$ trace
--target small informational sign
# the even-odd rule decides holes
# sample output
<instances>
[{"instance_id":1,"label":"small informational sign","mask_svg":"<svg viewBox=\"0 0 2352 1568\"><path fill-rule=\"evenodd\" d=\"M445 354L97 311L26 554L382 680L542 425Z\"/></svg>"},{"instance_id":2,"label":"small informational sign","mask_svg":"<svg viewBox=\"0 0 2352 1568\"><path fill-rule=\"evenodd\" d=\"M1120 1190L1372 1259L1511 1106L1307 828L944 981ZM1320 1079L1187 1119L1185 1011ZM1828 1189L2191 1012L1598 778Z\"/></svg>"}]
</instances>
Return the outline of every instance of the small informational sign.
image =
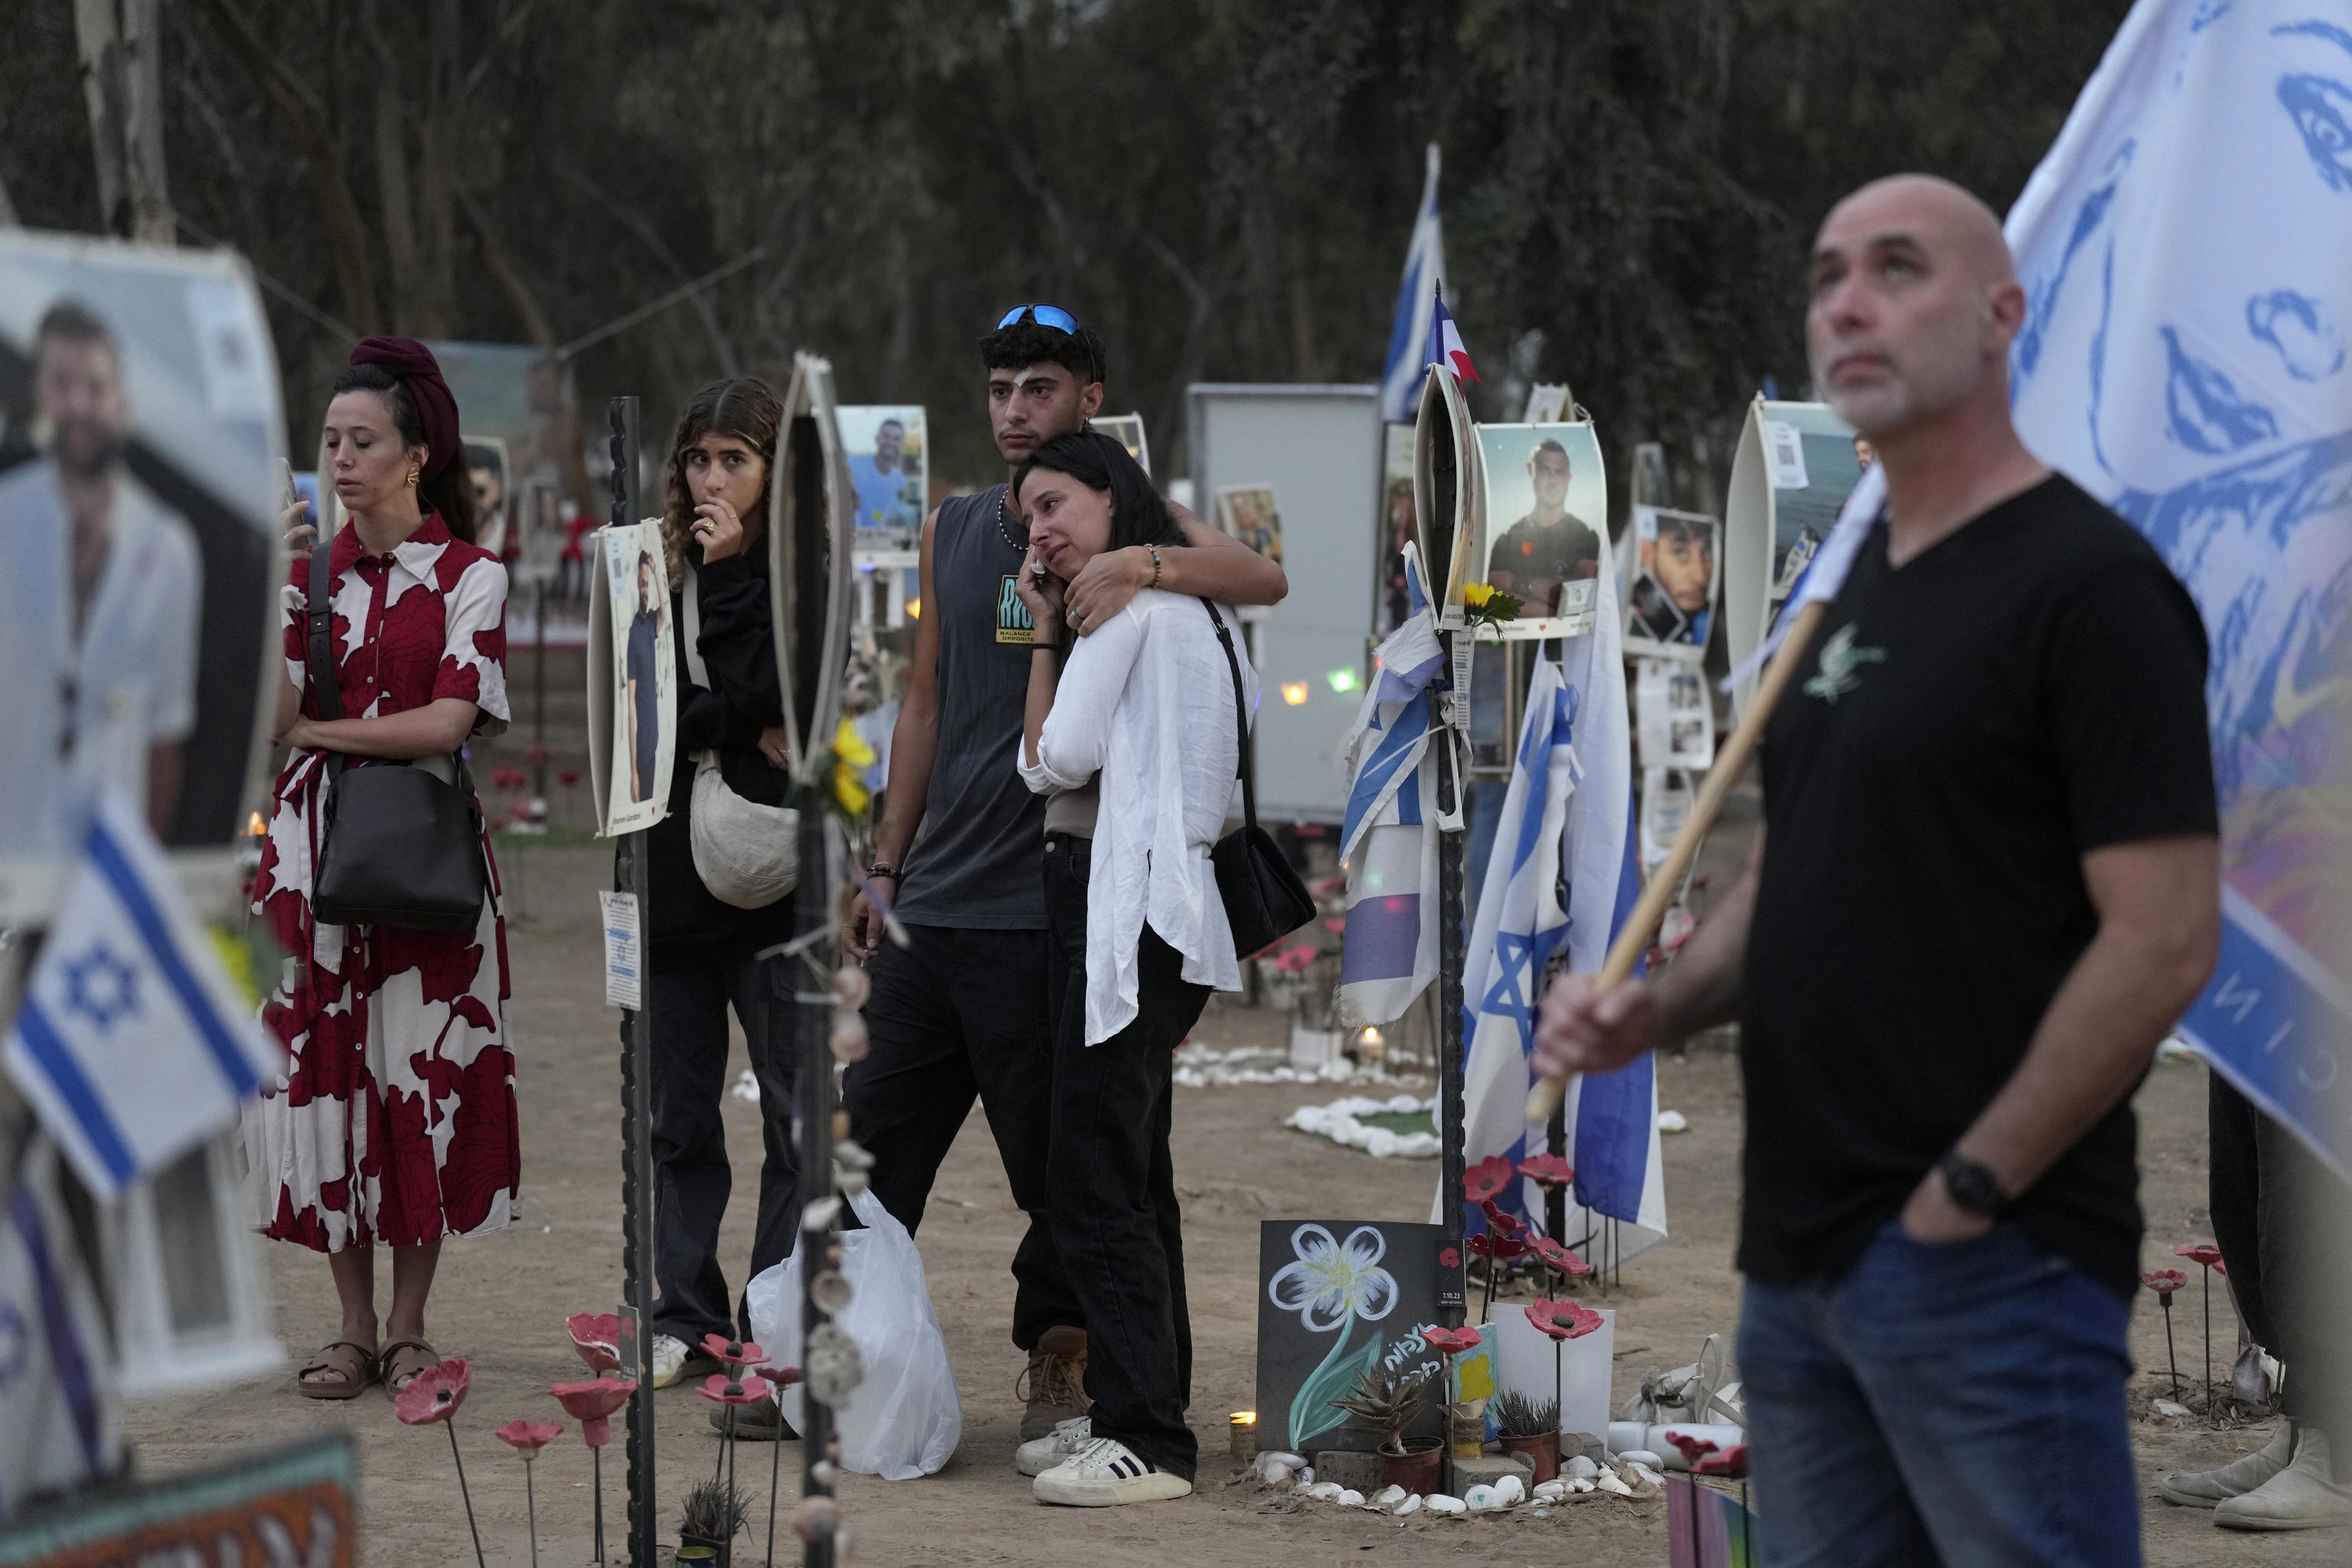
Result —
<instances>
[{"instance_id":1,"label":"small informational sign","mask_svg":"<svg viewBox=\"0 0 2352 1568\"><path fill-rule=\"evenodd\" d=\"M357 1487L353 1438L343 1433L320 1433L286 1446L239 1457L218 1466L35 1513L28 1521L0 1529L0 1568L121 1568L125 1564L299 1565L302 1568L351 1568L357 1559L353 1531Z\"/></svg>"},{"instance_id":2,"label":"small informational sign","mask_svg":"<svg viewBox=\"0 0 2352 1568\"><path fill-rule=\"evenodd\" d=\"M606 527L593 534L587 679L592 786L600 835L611 836L649 828L667 816L672 775L677 703L671 601L659 522L650 521L625 527Z\"/></svg>"},{"instance_id":3,"label":"small informational sign","mask_svg":"<svg viewBox=\"0 0 2352 1568\"><path fill-rule=\"evenodd\" d=\"M1801 434L1793 426L1780 421L1769 419L1762 422L1762 433L1772 487L1777 489L1805 489L1809 484L1805 455Z\"/></svg>"},{"instance_id":4,"label":"small informational sign","mask_svg":"<svg viewBox=\"0 0 2352 1568\"><path fill-rule=\"evenodd\" d=\"M635 1011L643 1006L643 951L639 905L633 892L599 889L604 960L605 998L608 1005Z\"/></svg>"},{"instance_id":5,"label":"small informational sign","mask_svg":"<svg viewBox=\"0 0 2352 1568\"><path fill-rule=\"evenodd\" d=\"M1373 1450L1381 1435L1347 1428L1347 1414L1331 1402L1385 1376L1418 1372L1428 1373L1433 1397L1408 1436L1436 1437L1442 1427L1444 1357L1423 1342L1418 1331L1439 1322L1441 1282L1460 1278L1458 1256L1449 1262L1440 1255L1451 1246L1441 1226L1347 1220L1269 1220L1261 1224L1256 1396L1259 1448L1306 1452L1309 1447Z\"/></svg>"},{"instance_id":6,"label":"small informational sign","mask_svg":"<svg viewBox=\"0 0 2352 1568\"><path fill-rule=\"evenodd\" d=\"M1638 751L1643 763L1652 767L1704 770L1713 764L1715 742L1712 709L1700 668L1681 661L1643 656L1636 660L1635 701Z\"/></svg>"}]
</instances>

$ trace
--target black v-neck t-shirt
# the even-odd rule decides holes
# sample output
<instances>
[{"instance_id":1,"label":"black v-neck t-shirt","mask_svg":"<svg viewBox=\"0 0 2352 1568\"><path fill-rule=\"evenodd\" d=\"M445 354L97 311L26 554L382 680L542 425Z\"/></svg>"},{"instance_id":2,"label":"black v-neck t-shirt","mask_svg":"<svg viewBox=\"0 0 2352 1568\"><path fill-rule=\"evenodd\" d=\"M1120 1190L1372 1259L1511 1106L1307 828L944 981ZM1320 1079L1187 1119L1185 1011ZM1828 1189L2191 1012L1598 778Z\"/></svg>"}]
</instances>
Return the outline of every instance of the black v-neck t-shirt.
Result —
<instances>
[{"instance_id":1,"label":"black v-neck t-shirt","mask_svg":"<svg viewBox=\"0 0 2352 1568\"><path fill-rule=\"evenodd\" d=\"M1884 521L1867 538L1768 725L1761 755L1768 837L1744 968L1742 1036L1747 1123L1739 1266L1759 1280L1826 1281L1849 1266L2015 1071L2052 998L2097 929L2080 860L2099 847L2166 836L2216 834L2217 818L2204 701L2207 643L2195 605L2151 545L2066 478L2054 477L1977 517L1898 569L1889 563ZM2134 1117L2126 1101L2100 1119L2017 1203L2012 1214L2035 1237L2120 1293L2135 1288L2140 1235Z\"/></svg>"}]
</instances>

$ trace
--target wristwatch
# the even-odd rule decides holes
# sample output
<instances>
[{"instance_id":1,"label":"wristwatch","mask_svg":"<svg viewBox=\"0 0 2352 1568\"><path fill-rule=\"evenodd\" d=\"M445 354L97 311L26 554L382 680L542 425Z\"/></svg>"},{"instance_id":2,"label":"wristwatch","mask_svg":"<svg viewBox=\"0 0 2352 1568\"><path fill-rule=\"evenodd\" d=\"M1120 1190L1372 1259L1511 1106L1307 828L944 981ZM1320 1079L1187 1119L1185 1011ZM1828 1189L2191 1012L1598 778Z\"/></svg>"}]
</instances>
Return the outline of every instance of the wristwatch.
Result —
<instances>
[{"instance_id":1,"label":"wristwatch","mask_svg":"<svg viewBox=\"0 0 2352 1568\"><path fill-rule=\"evenodd\" d=\"M1956 1205L1968 1212L1988 1217L1996 1216L2013 1201L1992 1171L1951 1149L1937 1161L1936 1167Z\"/></svg>"}]
</instances>

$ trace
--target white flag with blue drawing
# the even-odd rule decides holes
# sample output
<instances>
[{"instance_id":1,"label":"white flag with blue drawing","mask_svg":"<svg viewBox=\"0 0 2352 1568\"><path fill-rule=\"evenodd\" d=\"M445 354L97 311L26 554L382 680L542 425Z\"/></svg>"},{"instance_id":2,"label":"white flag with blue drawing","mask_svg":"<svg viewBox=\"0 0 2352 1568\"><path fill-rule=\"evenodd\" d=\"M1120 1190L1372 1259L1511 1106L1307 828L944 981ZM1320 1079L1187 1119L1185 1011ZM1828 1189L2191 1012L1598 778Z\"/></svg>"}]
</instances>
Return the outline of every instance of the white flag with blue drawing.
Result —
<instances>
[{"instance_id":1,"label":"white flag with blue drawing","mask_svg":"<svg viewBox=\"0 0 2352 1568\"><path fill-rule=\"evenodd\" d=\"M1525 1121L1538 1001L1546 963L1564 947L1570 970L1596 972L1641 894L1633 828L1632 748L1614 579L1604 571L1595 632L1563 642L1561 658L1536 660L1510 782L1466 954L1465 971L1465 1150L1469 1165L1499 1155L1516 1162L1545 1148L1545 1129ZM1574 1245L1605 1218L1620 1221L1616 1255L1628 1258L1664 1238L1666 1226L1654 1061L1646 1055L1625 1069L1573 1079L1565 1102L1566 1157L1576 1172L1566 1235ZM1520 1181L1496 1201L1524 1218L1541 1219L1541 1188ZM1467 1217L1470 1235L1486 1227L1475 1209Z\"/></svg>"},{"instance_id":2,"label":"white flag with blue drawing","mask_svg":"<svg viewBox=\"0 0 2352 1568\"><path fill-rule=\"evenodd\" d=\"M1409 542L1403 547L1410 613L1376 651L1378 675L1367 691L1349 742L1354 776L1344 816L1340 854L1348 877L1348 903L1337 1004L1342 1027L1387 1025L1401 1016L1438 972L1438 825L1432 740L1438 732L1432 684L1443 671L1444 658L1417 548Z\"/></svg>"},{"instance_id":3,"label":"white flag with blue drawing","mask_svg":"<svg viewBox=\"0 0 2352 1568\"><path fill-rule=\"evenodd\" d=\"M6 1068L84 1183L106 1201L235 1119L242 1103L283 1070L284 1054L258 1026L203 936L180 909L174 876L143 821L119 800L108 799L94 814L83 861L40 952L4 1047Z\"/></svg>"},{"instance_id":4,"label":"white flag with blue drawing","mask_svg":"<svg viewBox=\"0 0 2352 1568\"><path fill-rule=\"evenodd\" d=\"M2223 936L2214 979L2180 1027L2213 1068L2350 1175L2352 990L2341 970L2342 811L2352 760L2342 741L2352 722L2352 635L2344 614L2352 575L2352 16L2344 0L2275 0L2230 6L2192 0L2139 0L2011 214L2006 229L2029 300L2029 320L2011 353L2011 399L2021 435L2037 455L2129 519L2164 555L2200 605L2210 637L2209 721L2223 832Z\"/></svg>"},{"instance_id":5,"label":"white flag with blue drawing","mask_svg":"<svg viewBox=\"0 0 2352 1568\"><path fill-rule=\"evenodd\" d=\"M55 1147L37 1140L23 1160L0 1222L0 1520L8 1518L36 1496L75 1490L117 1476L123 1462L113 1336L98 1281L93 1234L79 1226L64 1202Z\"/></svg>"},{"instance_id":6,"label":"white flag with blue drawing","mask_svg":"<svg viewBox=\"0 0 2352 1568\"><path fill-rule=\"evenodd\" d=\"M2323 868L2342 865L2329 801L2352 785L2341 737L2352 717L2345 602L2352 584L2352 28L2340 3L2216 6L2208 0L2139 0L2005 224L2030 312L2011 356L2011 393L2019 432L2035 454L2140 528L2195 596L2210 637L2209 721L2223 831L2223 936L2214 978L2180 1028L2213 1068L2349 1176L2352 1078L2343 1054L2352 1021L2352 984L2326 961L2343 892ZM1875 468L1857 489L1792 603L1832 596L1885 491Z\"/></svg>"},{"instance_id":7,"label":"white flag with blue drawing","mask_svg":"<svg viewBox=\"0 0 2352 1568\"><path fill-rule=\"evenodd\" d=\"M1442 231L1439 212L1440 153L1436 142L1428 145L1424 188L1410 242L1384 365L1381 398L1383 419L1396 424L1415 419L1428 357L1425 353L1435 299L1444 277Z\"/></svg>"}]
</instances>

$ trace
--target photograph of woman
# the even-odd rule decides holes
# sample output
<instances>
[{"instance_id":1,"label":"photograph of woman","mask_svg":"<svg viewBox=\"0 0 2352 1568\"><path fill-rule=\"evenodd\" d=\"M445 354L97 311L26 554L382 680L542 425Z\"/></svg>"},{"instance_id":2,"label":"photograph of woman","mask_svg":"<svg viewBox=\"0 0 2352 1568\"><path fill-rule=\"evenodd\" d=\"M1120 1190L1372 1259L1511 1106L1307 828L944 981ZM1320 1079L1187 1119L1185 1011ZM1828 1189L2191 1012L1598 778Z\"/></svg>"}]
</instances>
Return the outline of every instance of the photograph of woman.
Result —
<instances>
[{"instance_id":1,"label":"photograph of woman","mask_svg":"<svg viewBox=\"0 0 2352 1568\"><path fill-rule=\"evenodd\" d=\"M725 846L727 865L698 861L695 805L730 805L722 795L773 808L786 801L786 730L771 617L767 489L783 416L776 392L756 378L730 378L704 386L686 405L668 450L660 535L672 598L659 606L662 635L670 637L678 693L667 815L649 830L651 926L647 932L646 1000L653 1029L652 1138L656 1194L654 1383L664 1387L716 1367L698 1349L705 1334L749 1338L750 1320L719 1258L719 1228L732 1184L720 1108L728 1086L729 1009L741 1026L761 1096L763 1153L747 1280L789 1254L798 1173L789 1128L794 1076L794 960L752 956L792 937L789 879L745 874L761 848L790 849L790 829L770 827ZM738 1414L737 1436L772 1437L780 1427L771 1403ZM698 775L708 768L718 775L697 792Z\"/></svg>"},{"instance_id":2,"label":"photograph of woman","mask_svg":"<svg viewBox=\"0 0 2352 1568\"><path fill-rule=\"evenodd\" d=\"M472 930L445 931L334 923L313 913L314 879L329 826L321 810L333 752L352 770L409 763L439 771L469 740L506 729L505 569L474 542L473 490L459 455L458 411L430 352L410 338L369 338L353 349L324 416L322 461L347 518L329 552L334 675L343 718L327 719L310 677L306 624L314 531L299 500L284 514L293 561L282 598L284 668L276 729L289 755L276 782L253 902L289 957L286 978L262 1014L291 1058L286 1078L245 1113L244 1134L257 1220L267 1235L327 1254L342 1316L333 1337L297 1373L297 1390L310 1399L349 1400L380 1381L390 1393L439 1363L425 1318L443 1239L499 1230L519 1213L520 1165L514 1073L502 1010L510 987L498 874L485 831L479 841L487 890ZM377 1243L392 1248L391 1307L380 1321L375 1293Z\"/></svg>"},{"instance_id":3,"label":"photograph of woman","mask_svg":"<svg viewBox=\"0 0 2352 1568\"><path fill-rule=\"evenodd\" d=\"M622 652L625 712L628 718L626 745L632 802L643 803L653 798L656 787L659 733L659 662L656 650L667 630L667 611L652 555L643 553L635 559L634 604Z\"/></svg>"},{"instance_id":4,"label":"photograph of woman","mask_svg":"<svg viewBox=\"0 0 2352 1568\"><path fill-rule=\"evenodd\" d=\"M1211 990L1238 990L1242 974L1210 858L1236 786L1240 720L1224 638L1240 636L1230 610L1150 587L1099 626L1065 626L1063 589L1092 558L1112 549L1179 545L1183 537L1144 472L1116 438L1084 431L1046 441L1014 476L1010 493L1031 542L1017 584L1034 627L1019 770L1031 789L1048 796L1043 858L1054 1069L1050 1170L1052 1235L1090 1330L1085 1385L1093 1408L1086 1439L1033 1482L1045 1502L1096 1507L1181 1497L1192 1492L1198 1447L1185 1418L1192 1352L1179 1215L1170 1149L1172 1052L1199 1017ZM1244 660L1239 676L1255 708L1255 677Z\"/></svg>"}]
</instances>

